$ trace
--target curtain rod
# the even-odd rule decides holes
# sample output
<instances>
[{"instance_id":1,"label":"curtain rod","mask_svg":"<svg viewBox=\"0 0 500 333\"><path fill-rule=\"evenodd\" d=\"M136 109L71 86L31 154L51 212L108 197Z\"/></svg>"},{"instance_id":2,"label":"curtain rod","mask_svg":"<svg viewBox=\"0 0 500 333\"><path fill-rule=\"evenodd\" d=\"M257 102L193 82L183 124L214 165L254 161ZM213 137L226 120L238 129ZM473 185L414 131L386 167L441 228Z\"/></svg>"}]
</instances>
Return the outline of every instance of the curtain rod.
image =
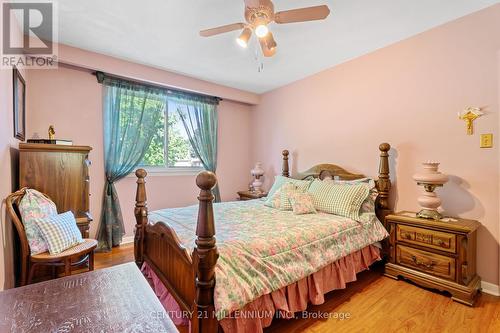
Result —
<instances>
[{"instance_id":1,"label":"curtain rod","mask_svg":"<svg viewBox=\"0 0 500 333\"><path fill-rule=\"evenodd\" d=\"M108 77L117 79L150 87L162 89L166 90L168 92L177 92L179 93L197 95L203 97L207 97L216 99L218 101L222 101L223 99L217 96L214 96L191 91L174 88L165 85L157 84L149 82L122 76L105 73L101 71L94 71L90 74L96 76L98 83L102 83L105 77Z\"/></svg>"}]
</instances>

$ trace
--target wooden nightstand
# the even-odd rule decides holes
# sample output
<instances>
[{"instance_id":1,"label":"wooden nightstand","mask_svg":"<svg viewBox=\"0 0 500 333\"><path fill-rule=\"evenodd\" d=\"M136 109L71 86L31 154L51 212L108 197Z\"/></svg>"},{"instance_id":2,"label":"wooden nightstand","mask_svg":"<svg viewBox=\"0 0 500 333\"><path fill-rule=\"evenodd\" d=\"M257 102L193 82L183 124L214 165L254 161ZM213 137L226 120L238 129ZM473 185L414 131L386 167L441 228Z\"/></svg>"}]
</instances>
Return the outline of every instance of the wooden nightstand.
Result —
<instances>
[{"instance_id":1,"label":"wooden nightstand","mask_svg":"<svg viewBox=\"0 0 500 333\"><path fill-rule=\"evenodd\" d=\"M237 192L239 197L238 200L247 200L258 199L267 196L267 192L253 192L248 190L246 191L239 191Z\"/></svg>"},{"instance_id":2,"label":"wooden nightstand","mask_svg":"<svg viewBox=\"0 0 500 333\"><path fill-rule=\"evenodd\" d=\"M405 211L386 216L386 225L390 233L389 242L389 259L385 266L385 275L396 279L400 276L425 287L449 292L454 300L472 306L477 297L481 282L480 278L476 273L476 232L481 223L476 221L456 218L450 221L439 221L417 218L414 212Z\"/></svg>"}]
</instances>

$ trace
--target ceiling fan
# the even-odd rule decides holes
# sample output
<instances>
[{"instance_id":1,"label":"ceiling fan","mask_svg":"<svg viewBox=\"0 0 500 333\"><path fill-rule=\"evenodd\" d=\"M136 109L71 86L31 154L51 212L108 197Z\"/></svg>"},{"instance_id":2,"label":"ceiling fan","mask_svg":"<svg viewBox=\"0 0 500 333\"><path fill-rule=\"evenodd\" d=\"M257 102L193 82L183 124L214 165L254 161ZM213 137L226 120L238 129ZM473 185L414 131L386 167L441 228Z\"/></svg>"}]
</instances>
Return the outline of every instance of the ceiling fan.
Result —
<instances>
[{"instance_id":1,"label":"ceiling fan","mask_svg":"<svg viewBox=\"0 0 500 333\"><path fill-rule=\"evenodd\" d=\"M280 24L318 20L324 19L329 15L330 11L327 5L323 5L276 12L274 10L274 6L271 0L244 0L245 6L245 17L246 23L235 23L200 31L200 36L207 37L236 30L242 29L240 36L236 39L239 45L246 48L253 32L258 37L262 52L265 57L271 57L275 54L277 45L272 33L269 30L268 25L272 22Z\"/></svg>"}]
</instances>

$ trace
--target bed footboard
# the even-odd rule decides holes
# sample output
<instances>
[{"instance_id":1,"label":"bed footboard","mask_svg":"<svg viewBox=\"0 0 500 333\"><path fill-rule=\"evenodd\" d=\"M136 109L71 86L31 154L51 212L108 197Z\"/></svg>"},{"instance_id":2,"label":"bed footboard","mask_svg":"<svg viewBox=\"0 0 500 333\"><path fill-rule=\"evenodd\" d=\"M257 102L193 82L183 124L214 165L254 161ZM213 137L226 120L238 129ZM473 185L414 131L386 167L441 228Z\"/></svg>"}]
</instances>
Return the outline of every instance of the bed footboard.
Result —
<instances>
[{"instance_id":1,"label":"bed footboard","mask_svg":"<svg viewBox=\"0 0 500 333\"><path fill-rule=\"evenodd\" d=\"M208 172L201 172L196 179L196 183L201 190L199 197L199 209L196 234L196 246L192 255L188 251L181 243L172 227L164 222L160 222L152 224L148 223L147 197L145 184L146 170L140 169L136 171L137 183L136 202L135 206L136 228L134 242L135 263L141 268L144 262L148 264L172 295L185 313L191 317L191 332L218 332L218 323L215 317L213 295L215 284L215 267L218 256L215 240L215 232L212 202L214 198L211 191L217 181L214 173Z\"/></svg>"}]
</instances>

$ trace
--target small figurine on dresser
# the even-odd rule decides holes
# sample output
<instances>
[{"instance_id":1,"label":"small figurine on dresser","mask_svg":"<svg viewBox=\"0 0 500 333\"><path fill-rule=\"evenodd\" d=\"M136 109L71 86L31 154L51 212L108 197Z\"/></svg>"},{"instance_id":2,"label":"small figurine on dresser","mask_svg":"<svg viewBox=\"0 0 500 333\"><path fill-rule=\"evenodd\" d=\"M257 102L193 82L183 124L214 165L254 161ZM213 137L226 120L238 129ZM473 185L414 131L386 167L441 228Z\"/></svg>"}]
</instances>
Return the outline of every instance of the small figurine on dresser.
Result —
<instances>
[{"instance_id":1,"label":"small figurine on dresser","mask_svg":"<svg viewBox=\"0 0 500 333\"><path fill-rule=\"evenodd\" d=\"M55 134L55 130L53 125L50 125L48 129L48 139L45 139L39 138L38 133L34 133L32 139L28 139L26 143L41 144L47 144L68 145L73 145L73 141L71 140L66 140L56 139Z\"/></svg>"},{"instance_id":2,"label":"small figurine on dresser","mask_svg":"<svg viewBox=\"0 0 500 333\"><path fill-rule=\"evenodd\" d=\"M53 125L50 125L48 130L48 134L49 140L55 140L55 130Z\"/></svg>"}]
</instances>

